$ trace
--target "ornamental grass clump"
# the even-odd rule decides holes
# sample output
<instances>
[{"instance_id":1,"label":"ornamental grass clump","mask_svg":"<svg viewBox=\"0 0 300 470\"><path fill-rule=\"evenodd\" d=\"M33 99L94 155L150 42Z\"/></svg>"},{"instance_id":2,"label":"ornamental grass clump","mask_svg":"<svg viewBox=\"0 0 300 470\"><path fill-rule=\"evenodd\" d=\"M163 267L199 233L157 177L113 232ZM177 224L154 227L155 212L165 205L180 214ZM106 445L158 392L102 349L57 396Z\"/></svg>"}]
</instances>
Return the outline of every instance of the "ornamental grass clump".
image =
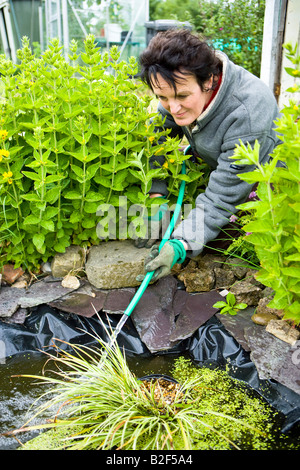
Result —
<instances>
[{"instance_id":1,"label":"ornamental grass clump","mask_svg":"<svg viewBox=\"0 0 300 470\"><path fill-rule=\"evenodd\" d=\"M23 47L18 52L18 64L14 63L4 55L0 55L0 67L2 90L0 101L0 196L1 264L9 262L37 272L41 263L46 261L56 253L63 253L70 244L77 244L86 247L99 243L106 236L100 236L97 228L102 229L108 225L107 218L97 215L99 207L104 210L115 209L117 224L120 205L128 207L134 205L140 209L128 217L128 223L115 238L127 238L127 225L133 220L143 220L143 211L153 203L158 204L166 202L162 199L151 200L148 193L153 178L168 178L169 188L168 202L175 198L182 178L194 182L200 175L188 170L186 175L180 175L181 163L188 157L179 152L179 140L168 137L168 132L162 129L159 115L149 111L150 97L142 92L142 84L135 79L138 70L137 61L133 56L126 62L120 60L120 53L115 45L107 52L103 52L96 46L94 36L88 35L84 42L84 52L77 53L78 43L72 39L67 59L57 39L51 40L49 48L38 58L31 51L28 38L23 38ZM150 167L150 157L168 154L165 167ZM154 126L160 126L160 131L154 132Z\"/></svg>"},{"instance_id":2,"label":"ornamental grass clump","mask_svg":"<svg viewBox=\"0 0 300 470\"><path fill-rule=\"evenodd\" d=\"M239 389L234 393L234 384L227 375L216 377L216 373L207 369L196 368L180 358L174 370L175 375L180 380L176 386L167 384L167 391L162 390L164 381L158 383L144 382L135 376L129 369L124 355L116 343L110 348L98 338L101 350L96 351L84 346L72 346L74 353L60 351L58 357L49 354L50 359L54 360L58 367L55 371L48 371L47 376L27 376L39 380L49 386L44 395L40 397L43 401L31 420L53 409L53 422L32 426L25 425L22 429L14 431L10 434L33 429L54 430L59 437L65 429L65 434L56 444L56 448L67 449L132 450L237 449L248 448L265 449L271 425L271 410L262 401L245 398L245 393Z\"/></svg>"}]
</instances>

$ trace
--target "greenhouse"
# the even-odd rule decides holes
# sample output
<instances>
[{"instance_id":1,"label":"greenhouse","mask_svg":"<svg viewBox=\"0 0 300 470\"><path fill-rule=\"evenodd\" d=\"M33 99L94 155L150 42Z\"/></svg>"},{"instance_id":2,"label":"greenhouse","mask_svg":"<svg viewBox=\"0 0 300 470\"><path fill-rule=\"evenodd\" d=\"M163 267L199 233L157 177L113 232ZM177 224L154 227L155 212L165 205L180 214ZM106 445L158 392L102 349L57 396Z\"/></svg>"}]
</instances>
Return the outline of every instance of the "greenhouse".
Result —
<instances>
[{"instance_id":1,"label":"greenhouse","mask_svg":"<svg viewBox=\"0 0 300 470\"><path fill-rule=\"evenodd\" d=\"M120 47L122 59L132 55L137 56L145 46L146 41L145 22L149 20L149 7L148 0L103 0L99 2L95 0L13 0L9 1L5 0L0 2L1 13L0 18L1 40L1 50L16 60L16 50L21 47L21 40L23 36L27 36L38 54L46 49L51 39L58 38L64 46L64 50L67 57L70 39L74 39L81 43L88 34L93 34L99 46L104 49L109 49L113 44Z\"/></svg>"}]
</instances>

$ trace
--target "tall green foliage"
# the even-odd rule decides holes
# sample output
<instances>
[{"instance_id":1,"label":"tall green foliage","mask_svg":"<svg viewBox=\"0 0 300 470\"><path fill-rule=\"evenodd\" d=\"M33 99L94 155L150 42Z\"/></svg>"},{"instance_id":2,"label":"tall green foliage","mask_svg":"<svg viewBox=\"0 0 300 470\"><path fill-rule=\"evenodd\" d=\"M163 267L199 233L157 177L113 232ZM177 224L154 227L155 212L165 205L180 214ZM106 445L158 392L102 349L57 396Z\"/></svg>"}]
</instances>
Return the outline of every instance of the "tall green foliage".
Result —
<instances>
[{"instance_id":1,"label":"tall green foliage","mask_svg":"<svg viewBox=\"0 0 300 470\"><path fill-rule=\"evenodd\" d=\"M34 269L57 252L64 252L67 246L73 243L85 246L99 243L97 228L99 221L97 210L100 204L105 204L119 209L119 196L126 194L127 203L148 207L151 202L148 193L153 177L168 178L171 193L176 194L180 181L181 163L186 157L178 151L178 140L167 137L167 131L154 132L155 124L161 125L161 119L155 114L149 112L150 97L139 93L140 86L134 78L137 71L136 58L130 58L128 62L120 61L116 46L104 54L95 45L93 36L88 36L84 43L85 51L78 55L76 41L71 42L68 60L64 57L59 41L54 39L39 59L33 55L26 37L23 41L23 48L18 51L19 65L14 64L3 55L0 59L3 91L0 103L0 197L1 263L12 262L16 265ZM150 169L149 158L154 154L158 155L168 152L168 160L162 168ZM163 136L166 140L164 145L158 144L158 139Z\"/></svg>"},{"instance_id":2,"label":"tall green foliage","mask_svg":"<svg viewBox=\"0 0 300 470\"><path fill-rule=\"evenodd\" d=\"M290 100L290 104L282 109L282 117L275 122L282 143L275 148L271 156L271 161L263 166L259 162L259 143L255 144L254 148L242 145L236 149L235 154L232 158L237 159L236 163L243 165L256 165L256 170L247 173L239 174L240 178L252 184L258 182L257 194L260 199L243 204L238 208L251 211L253 219L242 229L248 233L247 240L254 245L261 265L257 278L261 282L275 291L275 296L268 306L284 310L286 319L293 320L296 324L300 324L300 197L300 122L299 118L300 112L299 104L294 100ZM293 93L300 91L299 81L300 73L300 56L296 54L297 49L288 44L285 47L288 53L287 57L292 61L294 67L286 68L287 73L295 77L295 85L287 90ZM284 165L278 167L279 162Z\"/></svg>"}]
</instances>

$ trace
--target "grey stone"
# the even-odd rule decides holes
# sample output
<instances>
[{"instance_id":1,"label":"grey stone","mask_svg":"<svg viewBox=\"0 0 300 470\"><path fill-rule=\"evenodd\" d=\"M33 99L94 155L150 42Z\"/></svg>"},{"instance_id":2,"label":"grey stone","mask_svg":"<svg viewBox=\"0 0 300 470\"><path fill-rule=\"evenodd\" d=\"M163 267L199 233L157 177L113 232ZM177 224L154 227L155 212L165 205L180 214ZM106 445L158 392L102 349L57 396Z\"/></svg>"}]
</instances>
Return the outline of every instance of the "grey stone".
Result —
<instances>
[{"instance_id":1,"label":"grey stone","mask_svg":"<svg viewBox=\"0 0 300 470\"><path fill-rule=\"evenodd\" d=\"M287 322L283 320L274 319L267 323L266 330L267 331L283 341L288 343L292 345L294 345L300 337L300 331L295 328L291 327Z\"/></svg>"},{"instance_id":2,"label":"grey stone","mask_svg":"<svg viewBox=\"0 0 300 470\"><path fill-rule=\"evenodd\" d=\"M172 346L170 336L175 327L175 315L172 306L175 293L177 289L177 282L172 276L168 276L161 279L156 283L148 287L145 291L139 302L132 313L132 319L136 329L141 339L147 347L153 353L170 349Z\"/></svg>"},{"instance_id":3,"label":"grey stone","mask_svg":"<svg viewBox=\"0 0 300 470\"><path fill-rule=\"evenodd\" d=\"M71 292L73 289L66 288L62 287L60 281L50 282L45 279L34 283L28 288L24 288L2 287L0 295L0 317L7 318L12 317L19 307L23 309L29 308L53 301Z\"/></svg>"},{"instance_id":4,"label":"grey stone","mask_svg":"<svg viewBox=\"0 0 300 470\"><path fill-rule=\"evenodd\" d=\"M134 288L122 288L120 289L108 290L103 307L103 311L109 314L123 314L126 309L134 296L136 289Z\"/></svg>"},{"instance_id":5,"label":"grey stone","mask_svg":"<svg viewBox=\"0 0 300 470\"><path fill-rule=\"evenodd\" d=\"M24 295L26 290L25 288L17 289L13 289L10 287L3 286L1 289L0 298L0 317L5 318L11 317L16 312L19 307L20 303L19 299Z\"/></svg>"},{"instance_id":6,"label":"grey stone","mask_svg":"<svg viewBox=\"0 0 300 470\"><path fill-rule=\"evenodd\" d=\"M221 268L214 268L215 278L215 288L222 288L222 289L226 288L230 288L234 283L236 279L232 271L223 269Z\"/></svg>"},{"instance_id":7,"label":"grey stone","mask_svg":"<svg viewBox=\"0 0 300 470\"><path fill-rule=\"evenodd\" d=\"M245 329L249 327L249 326L253 326L253 331L256 331L255 328L260 332L261 327L252 324L251 315L253 315L254 309L253 307L249 307L244 310L240 310L237 315L233 316L231 315L221 314L217 313L216 316L221 322L228 331L236 340L243 348L246 351L250 351L248 343L244 333Z\"/></svg>"},{"instance_id":8,"label":"grey stone","mask_svg":"<svg viewBox=\"0 0 300 470\"><path fill-rule=\"evenodd\" d=\"M107 294L105 291L97 290L91 286L87 283L78 289L63 296L53 301L48 303L52 307L54 307L62 311L71 313L88 318L94 316L98 312L102 310Z\"/></svg>"},{"instance_id":9,"label":"grey stone","mask_svg":"<svg viewBox=\"0 0 300 470\"><path fill-rule=\"evenodd\" d=\"M122 241L109 241L93 247L90 249L85 267L86 275L89 282L94 286L101 289L111 289L127 287L134 287L141 284L135 279L139 275L144 273L144 261L149 252L149 249L143 248L136 248L131 240L126 240Z\"/></svg>"},{"instance_id":10,"label":"grey stone","mask_svg":"<svg viewBox=\"0 0 300 470\"><path fill-rule=\"evenodd\" d=\"M222 296L216 291L197 293L191 294L182 290L178 290L175 294L173 302L174 315L178 317L175 324L175 327L170 336L170 340L176 344L179 340L183 340L190 337L209 319L219 310L212 306L218 301L222 300Z\"/></svg>"},{"instance_id":11,"label":"grey stone","mask_svg":"<svg viewBox=\"0 0 300 470\"><path fill-rule=\"evenodd\" d=\"M4 320L8 323L17 324L24 324L26 318L29 314L29 310L28 309L18 308L14 314L9 318L6 320Z\"/></svg>"},{"instance_id":12,"label":"grey stone","mask_svg":"<svg viewBox=\"0 0 300 470\"><path fill-rule=\"evenodd\" d=\"M28 308L40 305L45 303L46 304L63 296L73 291L75 289L65 288L62 286L60 281L50 282L46 282L43 280L37 282L33 284L27 289L11 289L16 292L20 290L24 293L19 297L18 302L21 308Z\"/></svg>"},{"instance_id":13,"label":"grey stone","mask_svg":"<svg viewBox=\"0 0 300 470\"><path fill-rule=\"evenodd\" d=\"M300 364L297 344L293 346L282 341L266 331L265 327L253 326L245 328L244 334L251 351L250 356L257 369L260 379L272 379L277 381L299 394L300 394Z\"/></svg>"},{"instance_id":14,"label":"grey stone","mask_svg":"<svg viewBox=\"0 0 300 470\"><path fill-rule=\"evenodd\" d=\"M226 269L230 269L235 276L235 277L240 280L244 278L251 267L247 262L241 259L237 258L230 258L226 260L226 265L225 263Z\"/></svg>"},{"instance_id":15,"label":"grey stone","mask_svg":"<svg viewBox=\"0 0 300 470\"><path fill-rule=\"evenodd\" d=\"M245 280L236 282L230 289L230 293L231 292L235 295L237 303L245 303L249 306L257 305L259 301L262 296L262 292L260 288L256 286Z\"/></svg>"},{"instance_id":16,"label":"grey stone","mask_svg":"<svg viewBox=\"0 0 300 470\"><path fill-rule=\"evenodd\" d=\"M77 273L83 270L85 259L85 250L79 246L73 245L67 247L65 253L57 253L54 257L51 263L51 271L54 278L60 278L66 276L68 273L73 272Z\"/></svg>"},{"instance_id":17,"label":"grey stone","mask_svg":"<svg viewBox=\"0 0 300 470\"><path fill-rule=\"evenodd\" d=\"M215 282L215 275L213 270L210 266L208 267L203 263L201 268L197 267L196 262L192 260L178 275L178 279L182 281L186 287L186 291L191 293L194 292L207 292L213 289Z\"/></svg>"},{"instance_id":18,"label":"grey stone","mask_svg":"<svg viewBox=\"0 0 300 470\"><path fill-rule=\"evenodd\" d=\"M177 289L177 282L173 276L166 276L147 288L132 314L133 322L140 337L143 342L152 353L170 349L183 340L190 337L203 324L216 313L217 309L212 307L214 303L222 298L216 291L191 294L185 291Z\"/></svg>"}]
</instances>

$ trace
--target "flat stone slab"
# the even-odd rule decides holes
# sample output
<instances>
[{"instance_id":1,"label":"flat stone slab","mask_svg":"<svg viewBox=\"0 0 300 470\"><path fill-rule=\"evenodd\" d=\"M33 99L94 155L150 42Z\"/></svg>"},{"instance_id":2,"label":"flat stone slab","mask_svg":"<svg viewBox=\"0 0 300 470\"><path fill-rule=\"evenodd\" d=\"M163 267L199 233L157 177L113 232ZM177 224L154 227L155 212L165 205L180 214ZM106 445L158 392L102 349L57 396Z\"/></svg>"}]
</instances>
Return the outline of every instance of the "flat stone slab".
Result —
<instances>
[{"instance_id":1,"label":"flat stone slab","mask_svg":"<svg viewBox=\"0 0 300 470\"><path fill-rule=\"evenodd\" d=\"M261 327L254 324L251 318L255 309L254 307L249 307L244 310L240 310L236 316L217 313L216 316L221 322L227 330L236 340L243 348L246 351L250 351L249 345L247 340L246 340L244 332L246 327L253 326L253 332L259 331Z\"/></svg>"},{"instance_id":2,"label":"flat stone slab","mask_svg":"<svg viewBox=\"0 0 300 470\"><path fill-rule=\"evenodd\" d=\"M1 287L0 296L0 318L10 318L16 312L19 307L23 309L29 308L43 304L46 304L71 292L73 289L61 287L61 281L50 281L49 279L36 282L28 288Z\"/></svg>"},{"instance_id":3,"label":"flat stone slab","mask_svg":"<svg viewBox=\"0 0 300 470\"><path fill-rule=\"evenodd\" d=\"M24 290L23 296L20 297L18 301L21 308L28 308L43 304L46 304L67 294L74 290L70 288L66 288L61 285L61 281L54 281L52 282L43 280L35 283L30 286L30 288Z\"/></svg>"},{"instance_id":4,"label":"flat stone slab","mask_svg":"<svg viewBox=\"0 0 300 470\"><path fill-rule=\"evenodd\" d=\"M115 289L111 291L107 291L107 293L103 307L103 311L109 314L123 314L126 309L134 296L136 289L134 288L121 288L119 289Z\"/></svg>"},{"instance_id":5,"label":"flat stone slab","mask_svg":"<svg viewBox=\"0 0 300 470\"><path fill-rule=\"evenodd\" d=\"M293 346L275 337L266 331L264 327L253 328L249 326L245 331L245 336L251 350L250 357L256 366L260 379L272 379L277 381L299 394L300 394L300 340Z\"/></svg>"},{"instance_id":6,"label":"flat stone slab","mask_svg":"<svg viewBox=\"0 0 300 470\"><path fill-rule=\"evenodd\" d=\"M294 346L283 341L277 338L266 330L265 326L254 324L251 318L255 309L249 306L248 308L240 312L235 316L217 314L216 316L222 323L227 330L246 351L250 352L250 357L256 367L260 379L273 379L284 385L300 395L300 340Z\"/></svg>"},{"instance_id":7,"label":"flat stone slab","mask_svg":"<svg viewBox=\"0 0 300 470\"><path fill-rule=\"evenodd\" d=\"M199 294L190 294L187 292L179 289L174 296L173 307L175 312L175 316L179 315L176 320L174 329L170 336L170 340L173 342L186 339L190 337L208 320L217 312L217 309L213 307L214 303L223 299L221 295L216 291L197 293Z\"/></svg>"},{"instance_id":8,"label":"flat stone slab","mask_svg":"<svg viewBox=\"0 0 300 470\"><path fill-rule=\"evenodd\" d=\"M47 302L50 306L65 312L72 313L89 318L93 316L98 312L102 311L109 314L123 314L130 302L136 292L136 288L124 288L109 290L104 290L95 288L88 283L74 291L52 302Z\"/></svg>"},{"instance_id":9,"label":"flat stone slab","mask_svg":"<svg viewBox=\"0 0 300 470\"><path fill-rule=\"evenodd\" d=\"M17 289L9 287L1 287L0 296L0 317L6 318L10 318L16 312L20 305L19 299L25 294L25 288Z\"/></svg>"},{"instance_id":10,"label":"flat stone slab","mask_svg":"<svg viewBox=\"0 0 300 470\"><path fill-rule=\"evenodd\" d=\"M167 276L147 288L139 302L132 313L132 319L135 326L141 339L152 353L171 349L181 341L189 337L202 325L218 311L212 307L214 303L223 298L216 292L205 292L197 294L191 294L185 291L177 290L177 280L172 276Z\"/></svg>"},{"instance_id":11,"label":"flat stone slab","mask_svg":"<svg viewBox=\"0 0 300 470\"><path fill-rule=\"evenodd\" d=\"M131 240L125 240L123 241L109 241L96 246L92 246L89 252L85 268L86 275L89 282L94 286L101 289L113 289L138 286L140 283L135 280L137 276L144 273L144 262L145 258L149 252L149 249L143 248L136 248Z\"/></svg>"},{"instance_id":12,"label":"flat stone slab","mask_svg":"<svg viewBox=\"0 0 300 470\"><path fill-rule=\"evenodd\" d=\"M88 284L87 284L72 292L67 294L60 298L48 303L48 305L64 312L73 313L77 315L89 318L95 315L95 314L103 309L104 304L107 294L105 291L100 291L93 288Z\"/></svg>"}]
</instances>

